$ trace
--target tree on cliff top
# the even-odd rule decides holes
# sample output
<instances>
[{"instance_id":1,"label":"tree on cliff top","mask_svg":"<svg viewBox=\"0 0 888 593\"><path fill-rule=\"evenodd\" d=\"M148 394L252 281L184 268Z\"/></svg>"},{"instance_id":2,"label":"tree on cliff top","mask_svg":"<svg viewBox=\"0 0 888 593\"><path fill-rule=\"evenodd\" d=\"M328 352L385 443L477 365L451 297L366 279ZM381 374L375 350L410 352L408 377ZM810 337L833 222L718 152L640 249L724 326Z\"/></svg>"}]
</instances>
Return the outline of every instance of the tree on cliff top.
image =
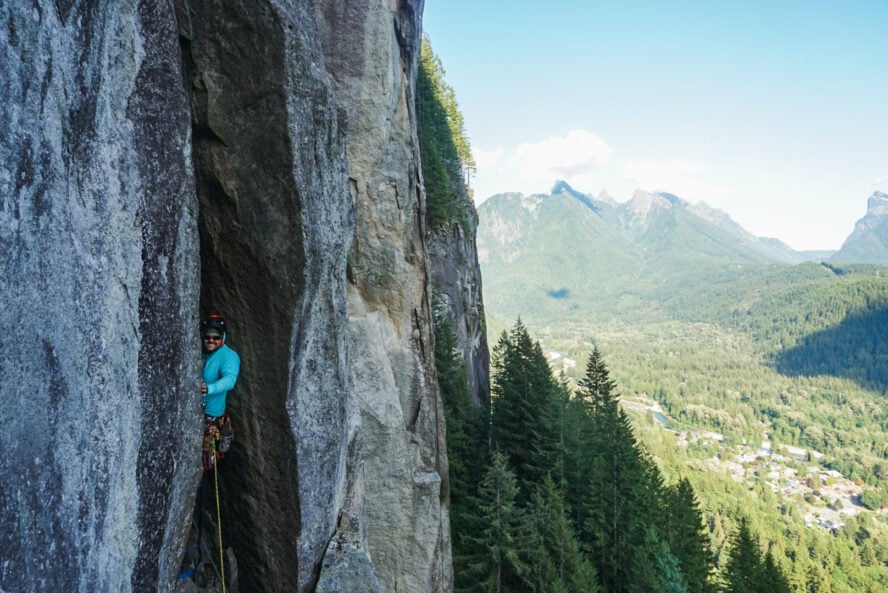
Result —
<instances>
[{"instance_id":1,"label":"tree on cliff top","mask_svg":"<svg viewBox=\"0 0 888 593\"><path fill-rule=\"evenodd\" d=\"M416 106L422 170L427 197L426 218L428 225L434 229L452 221L462 222L464 218L465 196L465 184L475 167L468 139L465 133L463 117L458 106L454 90L444 80L445 71L440 60L432 49L428 39L425 35L422 41L419 73L417 79Z\"/></svg>"}]
</instances>

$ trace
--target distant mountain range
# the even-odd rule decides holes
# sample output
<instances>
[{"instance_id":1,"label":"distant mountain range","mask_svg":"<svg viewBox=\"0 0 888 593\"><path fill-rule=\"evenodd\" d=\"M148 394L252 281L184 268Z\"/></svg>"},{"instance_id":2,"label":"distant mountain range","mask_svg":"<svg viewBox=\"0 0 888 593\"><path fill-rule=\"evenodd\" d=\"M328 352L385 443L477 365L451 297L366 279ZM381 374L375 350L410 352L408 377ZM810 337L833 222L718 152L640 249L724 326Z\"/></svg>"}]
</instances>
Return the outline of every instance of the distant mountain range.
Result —
<instances>
[{"instance_id":1,"label":"distant mountain range","mask_svg":"<svg viewBox=\"0 0 888 593\"><path fill-rule=\"evenodd\" d=\"M527 197L520 194L502 194L489 199L481 209L495 210L498 202L518 201L533 210L545 200L561 196L573 198L599 216L600 220L634 243L644 246L648 232L669 219L676 223L684 219L685 229L725 248L724 256L730 252L741 259L755 258L750 252L774 261L786 263L800 263L806 261L827 261L847 263L874 263L888 265L888 194L876 191L869 199L866 215L857 222L855 229L839 251L821 250L797 251L776 238L758 237L746 230L725 212L701 202L692 204L670 193L637 190L631 199L620 204L603 190L597 197L577 191L564 181L557 181L549 195L537 194ZM686 234L689 248L693 249L696 241ZM703 250L711 253L715 245L710 245ZM696 221L688 215L701 220Z\"/></svg>"},{"instance_id":2,"label":"distant mountain range","mask_svg":"<svg viewBox=\"0 0 888 593\"><path fill-rule=\"evenodd\" d=\"M674 315L684 307L696 306L697 296L704 289L709 296L750 291L773 276L774 282L813 280L834 273L827 267L811 264L795 269L793 265L807 262L888 263L888 195L877 193L870 198L868 212L839 252L798 252L776 238L756 237L722 211L701 203L693 204L667 192L636 191L631 199L620 204L604 192L595 197L580 192L559 180L548 194L525 195L511 192L492 197L479 206L478 250L485 282L485 300L493 311L510 314L569 317L572 311L587 313L658 310Z\"/></svg>"}]
</instances>

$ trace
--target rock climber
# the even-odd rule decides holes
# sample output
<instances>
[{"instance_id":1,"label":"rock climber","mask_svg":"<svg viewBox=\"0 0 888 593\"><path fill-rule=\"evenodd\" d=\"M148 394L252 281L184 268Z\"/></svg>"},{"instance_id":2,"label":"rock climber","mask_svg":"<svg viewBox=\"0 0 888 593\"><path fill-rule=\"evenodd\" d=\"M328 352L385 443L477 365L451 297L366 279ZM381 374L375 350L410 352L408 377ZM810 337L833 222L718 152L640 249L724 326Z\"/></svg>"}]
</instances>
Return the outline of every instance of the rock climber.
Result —
<instances>
[{"instance_id":1,"label":"rock climber","mask_svg":"<svg viewBox=\"0 0 888 593\"><path fill-rule=\"evenodd\" d=\"M225 343L227 336L225 319L219 315L210 315L201 323L204 363L201 386L201 398L206 426L203 442L204 469L212 469L216 459L229 449L233 436L229 415L226 412L226 399L228 394L235 386L240 368L240 360L238 354ZM218 446L214 446L214 440L218 440Z\"/></svg>"}]
</instances>

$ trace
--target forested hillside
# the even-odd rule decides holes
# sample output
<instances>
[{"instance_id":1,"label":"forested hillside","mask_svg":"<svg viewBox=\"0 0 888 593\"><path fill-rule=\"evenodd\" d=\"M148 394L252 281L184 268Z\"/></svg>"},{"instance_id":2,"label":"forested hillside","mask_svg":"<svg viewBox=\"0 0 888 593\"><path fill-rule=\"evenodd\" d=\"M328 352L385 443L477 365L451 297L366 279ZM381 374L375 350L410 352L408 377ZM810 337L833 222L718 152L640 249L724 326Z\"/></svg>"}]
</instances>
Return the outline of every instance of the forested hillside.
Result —
<instances>
[{"instance_id":1,"label":"forested hillside","mask_svg":"<svg viewBox=\"0 0 888 593\"><path fill-rule=\"evenodd\" d=\"M728 249L699 248L701 234L678 225L668 229L657 223L658 241L630 242L603 228L595 214L580 215L585 207L577 200L551 196L529 208L520 206L505 213L498 204L482 204L479 240L486 250L482 263L492 327L499 329L520 315L554 349L580 359L595 344L607 343L621 382L632 390L652 396L675 417L726 433L727 438L761 439L767 434L787 444L813 448L833 455L832 462L857 478L877 486L874 469L888 453L884 430L888 421L881 408L888 368L885 336L888 322L888 268L876 265L752 262L745 247L732 256ZM507 220L524 218L520 235L497 227Z\"/></svg>"},{"instance_id":2,"label":"forested hillside","mask_svg":"<svg viewBox=\"0 0 888 593\"><path fill-rule=\"evenodd\" d=\"M691 478L706 488L714 485L692 468L675 476L673 464L648 453L620 402L618 390L599 349L592 350L575 390L563 376L556 380L540 347L520 321L501 336L493 353L492 409L472 411L460 374L460 361L454 355L447 325L438 326L436 357L448 424L448 452L451 462L451 503L456 591L611 592L781 592L819 590L806 588L826 570L804 549L775 537L764 525L759 507L738 505L735 491L718 499L722 505L713 513L701 509ZM788 552L805 561L803 572L792 571ZM871 553L888 551L871 544ZM732 485L715 481L716 489Z\"/></svg>"}]
</instances>

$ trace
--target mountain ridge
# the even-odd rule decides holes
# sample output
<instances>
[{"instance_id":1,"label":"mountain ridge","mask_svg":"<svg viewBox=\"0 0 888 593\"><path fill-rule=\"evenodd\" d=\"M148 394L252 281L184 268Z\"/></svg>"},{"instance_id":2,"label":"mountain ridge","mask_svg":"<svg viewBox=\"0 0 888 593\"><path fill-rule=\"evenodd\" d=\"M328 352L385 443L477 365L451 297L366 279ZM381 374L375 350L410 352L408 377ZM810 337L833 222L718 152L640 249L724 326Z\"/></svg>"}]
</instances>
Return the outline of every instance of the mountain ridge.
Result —
<instances>
[{"instance_id":1,"label":"mountain ridge","mask_svg":"<svg viewBox=\"0 0 888 593\"><path fill-rule=\"evenodd\" d=\"M548 194L532 194L528 197L537 199L562 195L573 198L588 208L611 226L625 230L643 231L654 218L676 209L687 213L729 235L742 246L768 259L783 263L800 263L804 261L820 261L833 253L828 251L796 251L779 239L767 237L757 237L731 218L725 211L710 206L704 202L691 203L674 194L660 190L650 192L639 188L628 201L619 203L603 189L596 197L576 190L565 180L557 180ZM498 194L486 200L485 204L505 194ZM509 195L524 195L512 191ZM727 237L720 237L720 241L727 241Z\"/></svg>"}]
</instances>

